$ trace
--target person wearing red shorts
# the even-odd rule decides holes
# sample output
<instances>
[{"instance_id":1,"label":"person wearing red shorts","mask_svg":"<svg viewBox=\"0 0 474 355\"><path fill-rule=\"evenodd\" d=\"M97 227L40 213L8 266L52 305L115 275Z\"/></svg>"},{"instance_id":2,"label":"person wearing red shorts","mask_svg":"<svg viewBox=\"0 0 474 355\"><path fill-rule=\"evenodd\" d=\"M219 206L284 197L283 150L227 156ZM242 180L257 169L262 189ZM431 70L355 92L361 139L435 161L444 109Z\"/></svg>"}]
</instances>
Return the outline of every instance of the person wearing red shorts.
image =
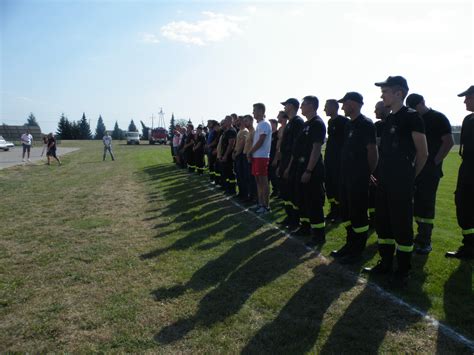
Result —
<instances>
[{"instance_id":1,"label":"person wearing red shorts","mask_svg":"<svg viewBox=\"0 0 474 355\"><path fill-rule=\"evenodd\" d=\"M261 103L257 103L253 105L253 115L257 122L257 127L253 139L253 145L247 156L252 165L252 175L255 176L257 188L258 202L255 212L259 215L270 212L269 203L268 168L271 146L271 139L272 131L270 123L265 120L265 106Z\"/></svg>"}]
</instances>

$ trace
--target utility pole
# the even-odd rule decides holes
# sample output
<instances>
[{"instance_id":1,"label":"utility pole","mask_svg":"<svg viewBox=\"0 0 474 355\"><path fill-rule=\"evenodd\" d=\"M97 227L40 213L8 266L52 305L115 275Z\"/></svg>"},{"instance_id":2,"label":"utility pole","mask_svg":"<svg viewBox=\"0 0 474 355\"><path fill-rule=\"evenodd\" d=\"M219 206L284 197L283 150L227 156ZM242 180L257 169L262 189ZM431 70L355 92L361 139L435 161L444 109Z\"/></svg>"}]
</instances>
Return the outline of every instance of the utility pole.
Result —
<instances>
[{"instance_id":1,"label":"utility pole","mask_svg":"<svg viewBox=\"0 0 474 355\"><path fill-rule=\"evenodd\" d=\"M151 117L152 123L152 131L154 127L154 116L153 113Z\"/></svg>"},{"instance_id":2,"label":"utility pole","mask_svg":"<svg viewBox=\"0 0 474 355\"><path fill-rule=\"evenodd\" d=\"M165 123L164 117L165 113L163 111L162 107L160 107L160 112L158 114L159 118L158 123L162 128L166 128Z\"/></svg>"}]
</instances>

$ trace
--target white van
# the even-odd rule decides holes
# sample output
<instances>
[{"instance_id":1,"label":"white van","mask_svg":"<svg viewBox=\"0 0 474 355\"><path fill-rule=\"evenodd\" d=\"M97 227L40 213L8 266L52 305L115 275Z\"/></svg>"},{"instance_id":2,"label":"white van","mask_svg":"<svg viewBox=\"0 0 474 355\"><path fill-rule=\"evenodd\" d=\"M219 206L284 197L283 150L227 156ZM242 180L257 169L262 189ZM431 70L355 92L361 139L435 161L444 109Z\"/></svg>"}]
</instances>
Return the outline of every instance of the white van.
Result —
<instances>
[{"instance_id":1,"label":"white van","mask_svg":"<svg viewBox=\"0 0 474 355\"><path fill-rule=\"evenodd\" d=\"M140 144L140 137L139 132L126 132L127 145L136 144Z\"/></svg>"}]
</instances>

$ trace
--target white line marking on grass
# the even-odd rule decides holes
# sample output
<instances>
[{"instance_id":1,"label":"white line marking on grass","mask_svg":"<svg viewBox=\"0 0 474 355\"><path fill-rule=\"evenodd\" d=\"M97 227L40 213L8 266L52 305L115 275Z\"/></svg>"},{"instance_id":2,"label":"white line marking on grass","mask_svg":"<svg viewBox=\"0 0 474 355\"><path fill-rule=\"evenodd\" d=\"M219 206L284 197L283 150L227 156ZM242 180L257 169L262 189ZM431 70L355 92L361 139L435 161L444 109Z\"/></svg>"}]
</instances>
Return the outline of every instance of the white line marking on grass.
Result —
<instances>
[{"instance_id":1,"label":"white line marking on grass","mask_svg":"<svg viewBox=\"0 0 474 355\"><path fill-rule=\"evenodd\" d=\"M426 312L423 311L411 305L387 291L378 285L363 278L347 269L342 268L348 275L357 278L358 282L365 284L369 287L377 292L382 296L397 304L406 308L411 312L422 317L428 324L440 330L449 337L467 346L470 350L474 351L474 341L459 333L450 327L440 322ZM281 233L287 238L302 246L307 250L313 252L324 261L328 261L330 260L320 253L320 251L307 246L298 239L294 237L289 233L275 225L274 223L268 221L251 211L246 207L237 202L230 196L226 196L224 199L246 212L251 213L253 216L264 224L270 225ZM207 190L213 192L221 192L216 189L216 187L211 187L202 181L198 182Z\"/></svg>"}]
</instances>

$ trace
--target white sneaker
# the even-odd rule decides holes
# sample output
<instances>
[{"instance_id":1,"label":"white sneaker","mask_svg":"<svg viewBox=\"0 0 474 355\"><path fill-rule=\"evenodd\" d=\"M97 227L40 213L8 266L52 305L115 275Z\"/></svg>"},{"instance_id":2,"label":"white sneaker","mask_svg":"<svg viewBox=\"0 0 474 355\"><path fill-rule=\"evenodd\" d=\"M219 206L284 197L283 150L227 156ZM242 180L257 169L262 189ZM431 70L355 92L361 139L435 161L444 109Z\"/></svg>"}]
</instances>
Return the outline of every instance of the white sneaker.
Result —
<instances>
[{"instance_id":1,"label":"white sneaker","mask_svg":"<svg viewBox=\"0 0 474 355\"><path fill-rule=\"evenodd\" d=\"M32 161L28 158L27 161L30 162Z\"/></svg>"},{"instance_id":2,"label":"white sneaker","mask_svg":"<svg viewBox=\"0 0 474 355\"><path fill-rule=\"evenodd\" d=\"M25 159L23 157L22 162L25 162Z\"/></svg>"}]
</instances>

